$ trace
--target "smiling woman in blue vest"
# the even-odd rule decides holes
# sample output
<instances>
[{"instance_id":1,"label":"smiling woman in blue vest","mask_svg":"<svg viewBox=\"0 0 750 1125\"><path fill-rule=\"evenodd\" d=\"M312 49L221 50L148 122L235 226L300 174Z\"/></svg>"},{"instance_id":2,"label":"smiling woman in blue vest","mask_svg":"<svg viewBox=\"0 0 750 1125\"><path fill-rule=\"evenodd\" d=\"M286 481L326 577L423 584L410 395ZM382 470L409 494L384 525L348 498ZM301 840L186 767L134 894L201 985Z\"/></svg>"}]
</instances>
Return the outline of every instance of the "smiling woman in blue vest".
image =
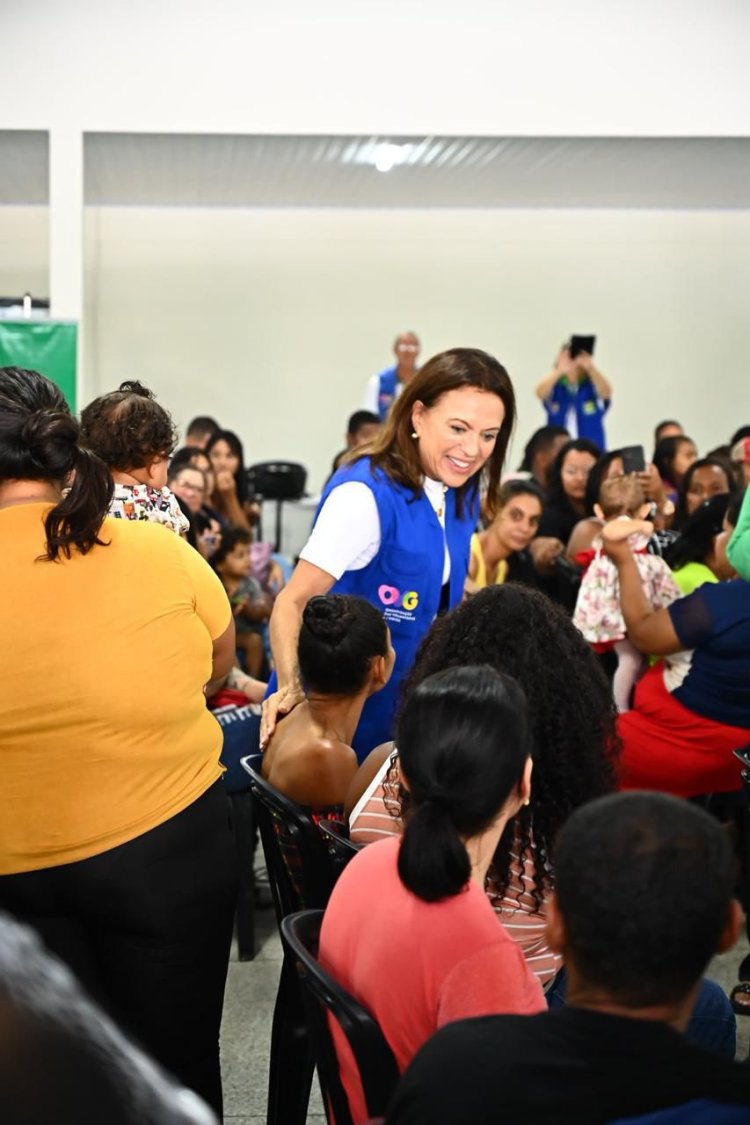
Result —
<instances>
[{"instance_id":1,"label":"smiling woman in blue vest","mask_svg":"<svg viewBox=\"0 0 750 1125\"><path fill-rule=\"evenodd\" d=\"M548 424L556 424L566 427L572 438L583 438L593 442L604 452L606 446L603 419L611 404L612 386L594 364L592 356L583 351L572 359L569 345L564 345L559 352L553 369L540 381L535 390L546 411Z\"/></svg>"},{"instance_id":2,"label":"smiling woman in blue vest","mask_svg":"<svg viewBox=\"0 0 750 1125\"><path fill-rule=\"evenodd\" d=\"M270 624L271 644L278 682L272 681L272 692L264 705L260 742L265 746L278 718L305 699L295 658L301 615L309 597L330 592L360 595L380 609L391 631L397 661L389 684L366 703L353 743L360 761L374 747L390 737L400 682L409 669L419 643L438 612L455 606L461 599L468 566L470 540L478 519L480 478L485 469L490 508L497 496L505 453L515 418L515 397L508 373L496 359L481 350L458 348L434 356L408 384L394 404L378 440L339 469L325 486L312 532L290 581L277 598Z\"/></svg>"}]
</instances>

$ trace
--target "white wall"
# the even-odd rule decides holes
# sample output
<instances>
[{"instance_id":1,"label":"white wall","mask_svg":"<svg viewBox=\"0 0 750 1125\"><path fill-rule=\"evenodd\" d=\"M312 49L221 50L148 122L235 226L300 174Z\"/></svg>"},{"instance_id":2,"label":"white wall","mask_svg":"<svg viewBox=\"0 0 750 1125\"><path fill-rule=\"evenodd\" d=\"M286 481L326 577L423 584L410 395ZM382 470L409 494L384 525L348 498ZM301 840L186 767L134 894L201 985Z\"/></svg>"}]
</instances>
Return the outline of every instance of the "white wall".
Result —
<instances>
[{"instance_id":1,"label":"white wall","mask_svg":"<svg viewBox=\"0 0 750 1125\"><path fill-rule=\"evenodd\" d=\"M34 297L49 297L48 256L49 213L46 207L20 207L0 207L0 296L18 297L28 290Z\"/></svg>"},{"instance_id":2,"label":"white wall","mask_svg":"<svg viewBox=\"0 0 750 1125\"><path fill-rule=\"evenodd\" d=\"M387 362L393 332L408 325L423 333L426 353L460 342L484 345L504 358L519 388L521 439L542 419L530 388L569 331L598 331L601 363L618 389L609 429L612 442L646 436L652 421L666 413L680 414L704 447L721 439L745 411L749 219L746 213L488 212L327 212L157 211L120 209L89 214L84 325L87 387L92 394L134 373L152 383L183 421L196 410L214 410L244 433L251 457L299 456L319 479L369 372ZM171 0L69 0L3 5L0 128L50 128L58 137L89 130L619 136L747 136L750 119L750 69L746 63L750 7L744 0L567 0L467 0L459 6L421 0ZM0 207L0 289L45 291L48 263L42 214Z\"/></svg>"},{"instance_id":3,"label":"white wall","mask_svg":"<svg viewBox=\"0 0 750 1125\"><path fill-rule=\"evenodd\" d=\"M543 417L531 390L562 339L572 331L597 331L601 366L615 383L616 395L608 426L611 445L648 439L654 421L676 413L705 451L750 418L746 357L750 354L750 213L742 212L431 211L427 212L143 210L121 208L86 212L86 365L91 396L135 375L154 387L183 426L194 413L209 411L239 429L252 461L280 455L309 465L312 485L319 484L340 441L347 413L358 406L368 374L389 362L392 336L410 326L422 335L425 355L457 343L486 347L506 362L517 387L520 417L514 455ZM0 207L0 293L47 292L47 211L43 208Z\"/></svg>"},{"instance_id":4,"label":"white wall","mask_svg":"<svg viewBox=\"0 0 750 1125\"><path fill-rule=\"evenodd\" d=\"M550 363L557 345L571 332L597 332L599 363L615 384L615 401L608 426L611 445L650 440L651 426L663 416L677 415L704 450L726 439L740 422L750 422L746 359L750 352L750 213L558 211L250 211L107 209L87 212L86 367L92 396L134 375L153 387L183 425L194 413L213 412L245 438L249 461L281 456L308 464L313 487L320 482L340 441L348 412L358 407L368 375L388 363L394 333L410 327L421 333L425 355L459 344L485 347L506 363L518 390L520 421L514 455L544 417L531 388Z\"/></svg>"},{"instance_id":5,"label":"white wall","mask_svg":"<svg viewBox=\"0 0 750 1125\"><path fill-rule=\"evenodd\" d=\"M71 125L84 130L331 133L364 132L513 135L746 136L750 83L746 46L750 38L750 5L741 0L464 0L459 4L420 0L172 0L37 0L2 5L3 66L0 70L0 128L45 128Z\"/></svg>"}]
</instances>

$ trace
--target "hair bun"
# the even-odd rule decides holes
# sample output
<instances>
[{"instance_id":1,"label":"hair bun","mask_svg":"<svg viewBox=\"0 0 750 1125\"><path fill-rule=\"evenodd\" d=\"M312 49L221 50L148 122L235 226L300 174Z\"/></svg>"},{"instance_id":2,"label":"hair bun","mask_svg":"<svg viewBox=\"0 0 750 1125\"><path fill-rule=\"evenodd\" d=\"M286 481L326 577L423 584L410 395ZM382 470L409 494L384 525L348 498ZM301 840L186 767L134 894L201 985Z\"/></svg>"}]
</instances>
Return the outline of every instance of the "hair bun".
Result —
<instances>
[{"instance_id":1,"label":"hair bun","mask_svg":"<svg viewBox=\"0 0 750 1125\"><path fill-rule=\"evenodd\" d=\"M126 380L120 384L118 390L121 392L131 394L148 399L152 400L156 397L151 390L150 390L137 380Z\"/></svg>"},{"instance_id":2,"label":"hair bun","mask_svg":"<svg viewBox=\"0 0 750 1125\"><path fill-rule=\"evenodd\" d=\"M351 615L347 610L345 599L339 595L314 596L307 603L303 612L303 621L305 626L316 637L337 645L347 634L351 620Z\"/></svg>"},{"instance_id":3,"label":"hair bun","mask_svg":"<svg viewBox=\"0 0 750 1125\"><path fill-rule=\"evenodd\" d=\"M78 436L78 424L70 414L52 410L40 410L29 415L24 422L20 435L23 443L36 458L50 450L50 446L75 446Z\"/></svg>"}]
</instances>

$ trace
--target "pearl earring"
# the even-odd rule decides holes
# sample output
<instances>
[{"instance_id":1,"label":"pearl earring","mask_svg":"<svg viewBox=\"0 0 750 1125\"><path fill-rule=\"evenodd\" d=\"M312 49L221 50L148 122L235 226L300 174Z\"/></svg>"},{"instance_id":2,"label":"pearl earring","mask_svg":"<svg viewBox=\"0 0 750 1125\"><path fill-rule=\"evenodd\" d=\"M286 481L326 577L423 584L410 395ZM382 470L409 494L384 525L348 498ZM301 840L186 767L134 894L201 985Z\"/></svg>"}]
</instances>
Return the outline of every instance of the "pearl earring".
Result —
<instances>
[{"instance_id":1,"label":"pearl earring","mask_svg":"<svg viewBox=\"0 0 750 1125\"><path fill-rule=\"evenodd\" d=\"M411 435L412 439L418 439L418 435L416 431L412 431Z\"/></svg>"}]
</instances>

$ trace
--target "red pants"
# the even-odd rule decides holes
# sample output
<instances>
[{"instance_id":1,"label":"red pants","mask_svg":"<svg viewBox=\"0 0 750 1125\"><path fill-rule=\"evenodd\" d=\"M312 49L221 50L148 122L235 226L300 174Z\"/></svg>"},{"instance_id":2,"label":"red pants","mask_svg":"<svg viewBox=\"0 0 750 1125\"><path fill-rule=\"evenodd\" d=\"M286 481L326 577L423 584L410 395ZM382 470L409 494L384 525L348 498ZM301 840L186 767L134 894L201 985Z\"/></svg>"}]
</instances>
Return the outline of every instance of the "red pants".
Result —
<instances>
[{"instance_id":1,"label":"red pants","mask_svg":"<svg viewBox=\"0 0 750 1125\"><path fill-rule=\"evenodd\" d=\"M750 743L750 730L727 725L699 716L688 710L669 693L664 685L662 664L648 669L636 687L633 710L619 714L618 729L623 745L620 767L620 788L656 790L681 797L690 797L709 793L734 791L741 787L740 764L731 752Z\"/></svg>"}]
</instances>

